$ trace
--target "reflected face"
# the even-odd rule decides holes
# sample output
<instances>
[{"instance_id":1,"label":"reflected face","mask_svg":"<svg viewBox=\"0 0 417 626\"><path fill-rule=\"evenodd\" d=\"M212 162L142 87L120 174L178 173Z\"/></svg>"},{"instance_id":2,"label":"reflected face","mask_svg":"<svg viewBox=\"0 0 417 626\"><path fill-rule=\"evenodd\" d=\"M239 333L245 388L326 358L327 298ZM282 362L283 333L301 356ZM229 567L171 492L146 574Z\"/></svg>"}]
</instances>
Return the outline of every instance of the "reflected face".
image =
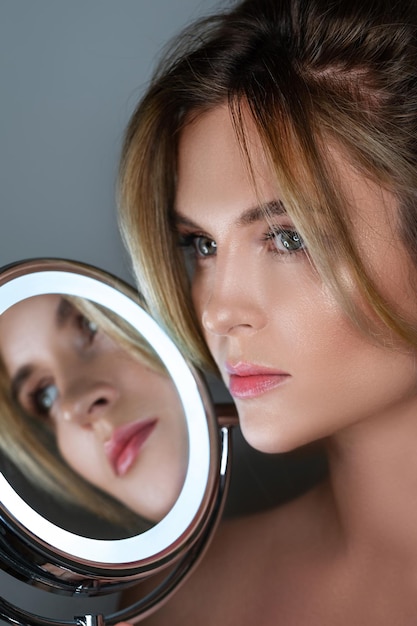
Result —
<instances>
[{"instance_id":1,"label":"reflected face","mask_svg":"<svg viewBox=\"0 0 417 626\"><path fill-rule=\"evenodd\" d=\"M176 201L177 225L183 245L190 249L194 262L192 285L194 303L206 340L237 406L243 433L251 445L268 452L285 451L356 425L370 424L374 420L415 414L417 407L417 373L414 354L409 350L396 351L373 344L347 320L331 291L323 283L307 257L302 238L285 212L280 190L263 156L258 136L249 128L249 142L259 193L255 194L225 106L200 115L184 129L179 150L179 177ZM335 163L350 202L355 239L381 290L409 316L417 317L416 305L408 278L413 270L395 230L396 207L394 198L357 174L338 152L334 152ZM267 224L259 207L259 197L269 205L272 218Z\"/></svg>"},{"instance_id":2,"label":"reflected face","mask_svg":"<svg viewBox=\"0 0 417 626\"><path fill-rule=\"evenodd\" d=\"M25 300L8 309L0 318L0 344L2 357L11 380L13 394L26 413L40 420L51 420L56 434L58 447L64 459L81 476L149 520L158 521L169 511L178 497L185 477L188 458L188 440L186 424L180 400L174 385L168 377L151 369L102 331L67 300L58 295L42 295Z\"/></svg>"}]
</instances>

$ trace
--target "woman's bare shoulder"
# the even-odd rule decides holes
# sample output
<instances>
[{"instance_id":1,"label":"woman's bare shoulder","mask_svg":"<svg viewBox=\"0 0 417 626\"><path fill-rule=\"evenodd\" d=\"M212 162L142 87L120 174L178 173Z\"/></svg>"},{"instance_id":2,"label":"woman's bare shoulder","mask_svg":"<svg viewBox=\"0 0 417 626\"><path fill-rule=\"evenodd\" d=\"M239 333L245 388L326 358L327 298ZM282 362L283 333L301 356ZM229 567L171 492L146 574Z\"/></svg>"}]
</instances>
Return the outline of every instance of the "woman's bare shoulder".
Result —
<instances>
[{"instance_id":1,"label":"woman's bare shoulder","mask_svg":"<svg viewBox=\"0 0 417 626\"><path fill-rule=\"evenodd\" d=\"M313 521L318 495L313 491L282 506L243 517L227 519L220 524L204 556L194 572L169 601L143 624L151 626L179 626L213 624L217 618L224 623L238 623L239 610L245 610L245 619L240 623L247 623L248 614L256 613L268 587L268 597L271 597L271 584L285 590L279 582L290 570L299 566L298 554L303 559L306 547L316 543L315 536L318 531L317 524Z\"/></svg>"}]
</instances>

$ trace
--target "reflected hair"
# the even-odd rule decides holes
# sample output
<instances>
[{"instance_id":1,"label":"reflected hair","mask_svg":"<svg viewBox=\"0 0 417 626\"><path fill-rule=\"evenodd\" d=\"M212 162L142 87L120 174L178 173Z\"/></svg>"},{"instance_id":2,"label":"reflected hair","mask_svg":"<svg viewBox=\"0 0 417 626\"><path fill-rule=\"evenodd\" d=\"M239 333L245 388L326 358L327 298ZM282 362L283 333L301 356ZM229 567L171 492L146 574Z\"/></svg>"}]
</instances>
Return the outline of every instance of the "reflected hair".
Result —
<instances>
[{"instance_id":1,"label":"reflected hair","mask_svg":"<svg viewBox=\"0 0 417 626\"><path fill-rule=\"evenodd\" d=\"M226 104L256 189L256 177L251 164L248 143L248 124L255 128L266 156L282 192L281 200L307 246L312 263L354 324L378 342L417 346L417 329L379 290L356 245L347 208L349 201L339 182L329 149L338 146L359 174L394 194L396 207L388 207L398 240L406 247L413 262L417 264L417 4L412 0L248 0L191 25L165 54L145 94L131 118L125 136L121 157L118 196L121 231L130 252L137 281L152 311L197 366L214 367L192 307L189 282L172 224L175 205L178 145L184 127L201 114L220 105Z\"/></svg>"}]
</instances>

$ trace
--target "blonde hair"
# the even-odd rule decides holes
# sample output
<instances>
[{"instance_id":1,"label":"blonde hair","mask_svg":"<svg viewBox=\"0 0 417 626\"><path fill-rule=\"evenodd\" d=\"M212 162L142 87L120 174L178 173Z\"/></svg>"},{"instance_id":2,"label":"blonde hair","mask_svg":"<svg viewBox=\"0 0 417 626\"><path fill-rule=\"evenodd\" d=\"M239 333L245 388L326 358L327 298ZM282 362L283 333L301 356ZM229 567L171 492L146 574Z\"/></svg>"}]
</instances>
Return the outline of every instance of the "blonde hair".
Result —
<instances>
[{"instance_id":1,"label":"blonde hair","mask_svg":"<svg viewBox=\"0 0 417 626\"><path fill-rule=\"evenodd\" d=\"M417 6L414 0L280 0L245 0L228 11L201 21L182 33L173 50L163 60L127 128L120 165L119 202L121 228L140 287L152 311L197 365L213 366L192 308L186 271L170 223L175 200L178 141L184 127L195 115L228 102L237 137L251 167L246 141L248 112L280 184L283 204L306 243L311 259L325 281L331 286L351 320L378 341L382 324L389 336L417 347L416 325L407 320L379 293L356 247L344 199L328 150L329 143L341 147L358 172L396 195L394 220L413 261L417 261ZM353 301L351 291L352 280L360 296Z\"/></svg>"},{"instance_id":2,"label":"blonde hair","mask_svg":"<svg viewBox=\"0 0 417 626\"><path fill-rule=\"evenodd\" d=\"M62 458L57 447L55 435L49 420L36 419L25 413L12 396L10 381L7 371L0 356L0 419L2 426L2 433L0 437L0 450L36 487L40 488L59 502L74 505L119 526L120 531L141 532L152 526L151 522L135 514L121 503L91 485L74 472ZM168 375L164 365L152 348L135 329L106 308L78 297L64 296L73 306L121 346L134 358L157 373Z\"/></svg>"}]
</instances>

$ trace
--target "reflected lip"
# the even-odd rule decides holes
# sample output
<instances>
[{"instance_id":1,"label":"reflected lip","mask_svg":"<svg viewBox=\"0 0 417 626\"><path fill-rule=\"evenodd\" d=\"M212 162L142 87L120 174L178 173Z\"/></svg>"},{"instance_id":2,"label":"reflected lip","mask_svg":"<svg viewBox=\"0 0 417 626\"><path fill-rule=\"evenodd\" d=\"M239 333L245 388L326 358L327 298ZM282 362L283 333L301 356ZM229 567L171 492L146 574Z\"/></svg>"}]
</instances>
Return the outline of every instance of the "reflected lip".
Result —
<instances>
[{"instance_id":1,"label":"reflected lip","mask_svg":"<svg viewBox=\"0 0 417 626\"><path fill-rule=\"evenodd\" d=\"M114 431L111 438L104 443L104 450L112 468L116 476L124 476L129 470L135 461L144 444L153 431L157 423L157 418L142 420L121 426Z\"/></svg>"},{"instance_id":2,"label":"reflected lip","mask_svg":"<svg viewBox=\"0 0 417 626\"><path fill-rule=\"evenodd\" d=\"M226 370L229 375L229 390L233 398L244 399L248 399L257 397L281 385L290 379L291 375L286 372L244 362L239 362L235 364L226 363Z\"/></svg>"}]
</instances>

